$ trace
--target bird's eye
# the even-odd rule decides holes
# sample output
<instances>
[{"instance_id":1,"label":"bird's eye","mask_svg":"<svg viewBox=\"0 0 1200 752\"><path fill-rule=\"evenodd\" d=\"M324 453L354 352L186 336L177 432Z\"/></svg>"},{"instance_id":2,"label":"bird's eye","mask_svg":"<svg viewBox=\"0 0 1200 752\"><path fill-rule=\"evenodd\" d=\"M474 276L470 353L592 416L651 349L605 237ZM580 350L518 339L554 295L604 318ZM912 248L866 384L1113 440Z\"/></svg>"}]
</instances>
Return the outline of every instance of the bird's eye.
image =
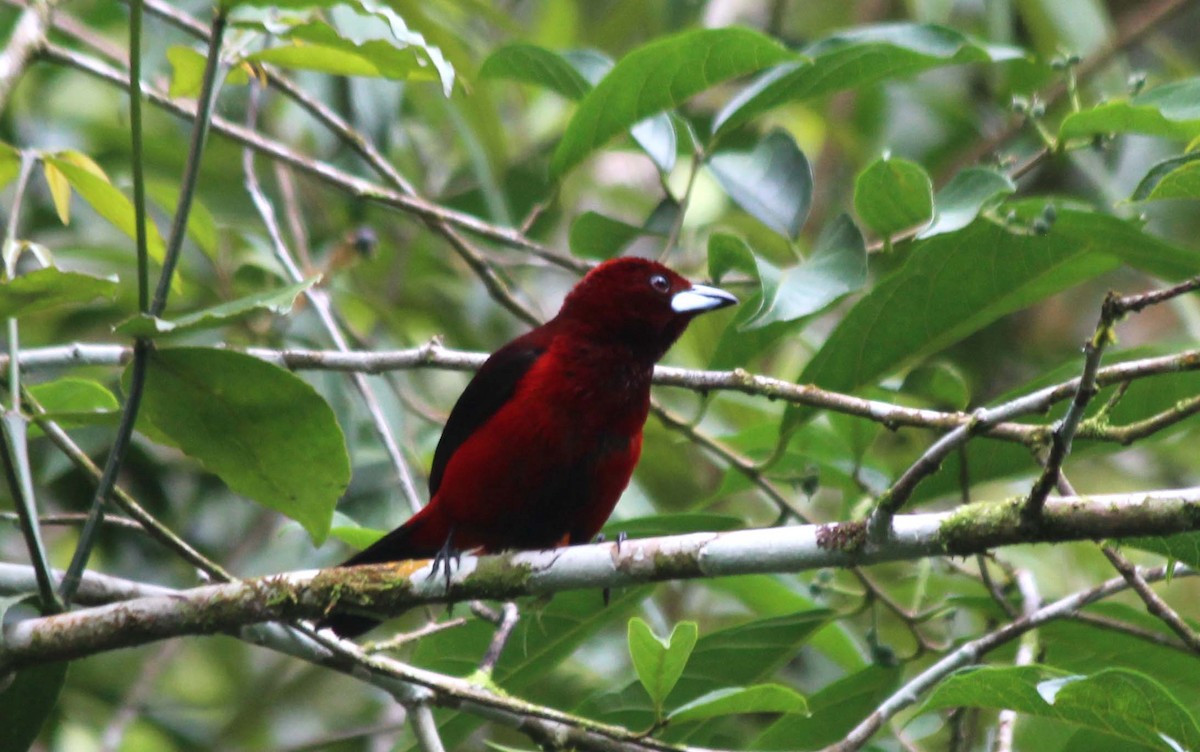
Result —
<instances>
[{"instance_id":1,"label":"bird's eye","mask_svg":"<svg viewBox=\"0 0 1200 752\"><path fill-rule=\"evenodd\" d=\"M664 294L669 292L671 286L669 280L664 275L656 274L651 277L649 281L651 286L657 291Z\"/></svg>"}]
</instances>

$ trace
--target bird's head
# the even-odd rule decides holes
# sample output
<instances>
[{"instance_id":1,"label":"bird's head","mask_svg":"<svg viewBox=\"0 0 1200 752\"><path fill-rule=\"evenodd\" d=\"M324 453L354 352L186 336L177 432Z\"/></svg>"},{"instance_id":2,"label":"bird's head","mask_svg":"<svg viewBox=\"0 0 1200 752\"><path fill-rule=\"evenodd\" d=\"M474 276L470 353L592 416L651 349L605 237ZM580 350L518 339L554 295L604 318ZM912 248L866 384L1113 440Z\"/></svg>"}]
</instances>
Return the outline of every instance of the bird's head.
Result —
<instances>
[{"instance_id":1,"label":"bird's head","mask_svg":"<svg viewBox=\"0 0 1200 752\"><path fill-rule=\"evenodd\" d=\"M647 259L628 257L604 262L591 271L568 293L557 318L587 332L593 337L615 339L656 362L682 333L690 321L699 314L738 303L733 295L717 288L693 283L661 264Z\"/></svg>"}]
</instances>

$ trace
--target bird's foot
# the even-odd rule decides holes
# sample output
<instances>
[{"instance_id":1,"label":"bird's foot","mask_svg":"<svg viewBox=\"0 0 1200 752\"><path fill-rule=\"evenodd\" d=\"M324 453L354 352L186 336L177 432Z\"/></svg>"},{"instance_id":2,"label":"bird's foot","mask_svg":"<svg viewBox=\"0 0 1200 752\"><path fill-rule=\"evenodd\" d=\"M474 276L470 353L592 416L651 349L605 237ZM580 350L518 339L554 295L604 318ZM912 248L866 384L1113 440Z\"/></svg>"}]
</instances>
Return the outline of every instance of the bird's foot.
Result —
<instances>
[{"instance_id":1,"label":"bird's foot","mask_svg":"<svg viewBox=\"0 0 1200 752\"><path fill-rule=\"evenodd\" d=\"M437 577L440 568L444 574L445 586L448 592L451 585L451 560L456 568L460 566L462 551L453 547L453 538L454 532L452 528L442 547L433 557L429 578Z\"/></svg>"},{"instance_id":2,"label":"bird's foot","mask_svg":"<svg viewBox=\"0 0 1200 752\"><path fill-rule=\"evenodd\" d=\"M619 531L615 540L617 554L620 554L622 545L627 539L627 533L624 531ZM611 588L606 587L602 589L603 606L608 607L611 599ZM593 543L600 543L605 542L606 538L603 533L599 533L593 539Z\"/></svg>"}]
</instances>

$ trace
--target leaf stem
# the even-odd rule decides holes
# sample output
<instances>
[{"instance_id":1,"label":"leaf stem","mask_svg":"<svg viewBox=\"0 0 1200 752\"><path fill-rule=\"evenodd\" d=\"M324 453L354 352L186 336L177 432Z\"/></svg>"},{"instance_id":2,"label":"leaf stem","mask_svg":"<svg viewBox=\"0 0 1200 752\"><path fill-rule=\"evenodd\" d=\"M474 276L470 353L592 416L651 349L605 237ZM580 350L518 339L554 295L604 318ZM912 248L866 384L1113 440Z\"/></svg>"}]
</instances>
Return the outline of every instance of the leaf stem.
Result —
<instances>
[{"instance_id":1,"label":"leaf stem","mask_svg":"<svg viewBox=\"0 0 1200 752\"><path fill-rule=\"evenodd\" d=\"M226 8L218 6L214 15L203 81L177 208L171 228L161 274L153 300L144 311L155 317L163 312L182 245L199 172L199 166L217 87L217 72L220 67L220 51L226 25ZM77 547L60 586L60 596L68 603L78 587L103 519L104 509L115 485L117 475L130 441L144 389L151 342L139 337L135 340L130 387L115 437L92 501L88 519L81 531ZM131 70L140 66L140 51L141 0L135 0L130 5L140 10L130 16ZM141 291L142 277L148 277L147 260L142 250L145 245L144 194L138 224L139 301L145 303ZM141 124L132 128L136 196L141 150ZM133 100L141 100L140 79L131 75L130 95ZM141 114L140 106L131 110L131 117Z\"/></svg>"},{"instance_id":2,"label":"leaf stem","mask_svg":"<svg viewBox=\"0 0 1200 752\"><path fill-rule=\"evenodd\" d=\"M27 449L27 420L20 412L21 381L19 363L10 362L8 371L9 403L3 414L3 433L4 441L3 462L5 474L19 519L20 526L34 570L41 606L44 613L57 613L63 610L62 604L55 594L48 559L40 533L37 507ZM17 230L24 196L37 156L32 152L23 150L11 211L3 245L5 279L11 280L17 276L17 264L21 255L18 247ZM17 358L19 351L19 326L16 317L8 317L8 346L10 361Z\"/></svg>"}]
</instances>

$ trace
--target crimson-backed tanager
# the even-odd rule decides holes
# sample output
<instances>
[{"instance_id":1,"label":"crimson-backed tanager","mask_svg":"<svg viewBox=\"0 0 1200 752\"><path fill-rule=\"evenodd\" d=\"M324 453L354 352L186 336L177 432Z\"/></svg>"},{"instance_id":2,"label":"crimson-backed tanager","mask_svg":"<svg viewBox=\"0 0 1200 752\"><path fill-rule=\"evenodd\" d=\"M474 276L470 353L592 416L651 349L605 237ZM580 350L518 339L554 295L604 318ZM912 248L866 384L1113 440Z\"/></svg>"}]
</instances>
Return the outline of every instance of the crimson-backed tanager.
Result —
<instances>
[{"instance_id":1,"label":"crimson-backed tanager","mask_svg":"<svg viewBox=\"0 0 1200 752\"><path fill-rule=\"evenodd\" d=\"M542 549L591 541L605 523L629 481L641 451L643 427L648 414L653 367L697 314L737 303L736 297L717 288L694 284L657 262L625 257L597 265L568 294L555 318L506 344L487 359L455 404L435 451L429 482L431 502L404 524L345 562L343 566L435 557L448 569L453 552L492 553L510 549ZM361 634L379 623L373 618L349 613L333 613L322 623L345 637Z\"/></svg>"}]
</instances>

